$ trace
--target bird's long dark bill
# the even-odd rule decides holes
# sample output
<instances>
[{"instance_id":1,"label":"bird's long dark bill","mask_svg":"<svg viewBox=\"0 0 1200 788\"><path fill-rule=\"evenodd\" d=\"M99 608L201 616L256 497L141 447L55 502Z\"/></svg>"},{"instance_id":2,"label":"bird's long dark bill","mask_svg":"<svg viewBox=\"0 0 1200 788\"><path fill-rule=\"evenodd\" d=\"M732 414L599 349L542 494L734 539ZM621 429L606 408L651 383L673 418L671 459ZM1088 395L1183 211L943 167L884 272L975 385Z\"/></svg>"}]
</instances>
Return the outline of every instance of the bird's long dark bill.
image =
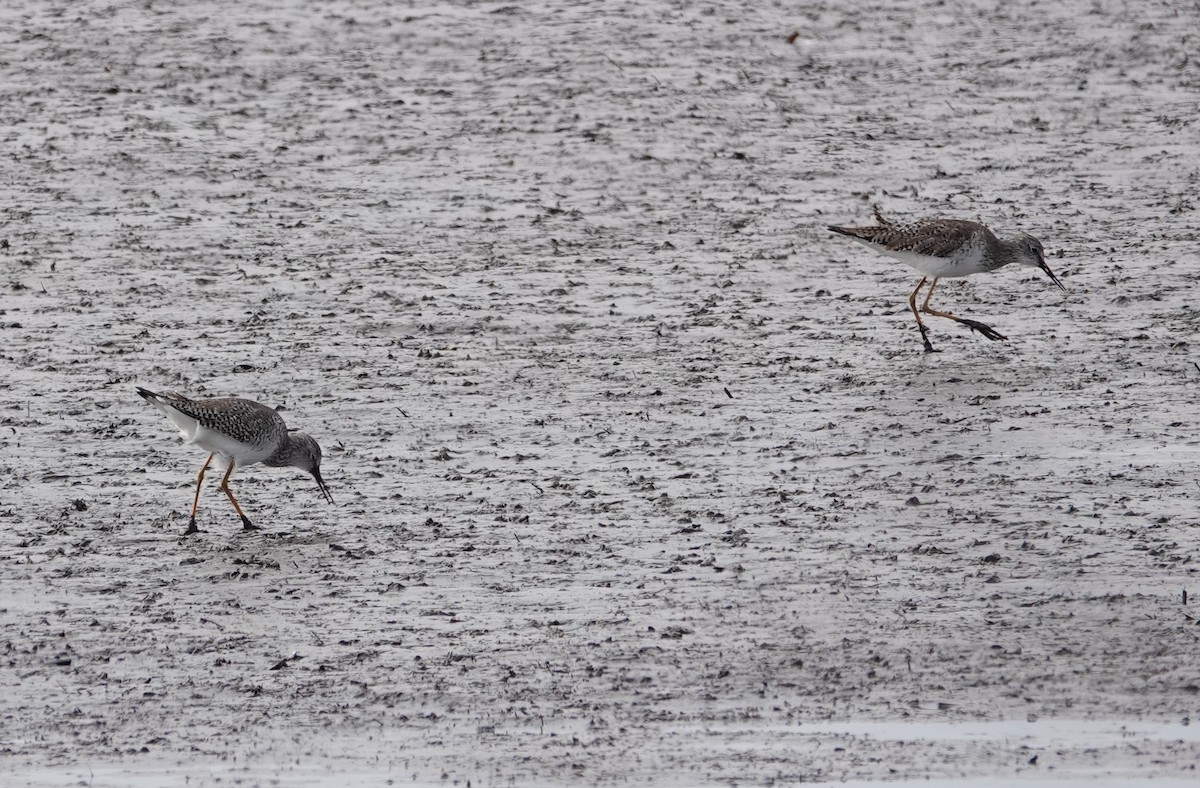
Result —
<instances>
[{"instance_id":1,"label":"bird's long dark bill","mask_svg":"<svg viewBox=\"0 0 1200 788\"><path fill-rule=\"evenodd\" d=\"M330 504L334 503L332 496L321 476L319 470L314 470L313 475L322 494Z\"/></svg>"},{"instance_id":2,"label":"bird's long dark bill","mask_svg":"<svg viewBox=\"0 0 1200 788\"><path fill-rule=\"evenodd\" d=\"M1042 259L1039 266L1051 279L1059 288L1065 291L1066 289L1044 261Z\"/></svg>"}]
</instances>

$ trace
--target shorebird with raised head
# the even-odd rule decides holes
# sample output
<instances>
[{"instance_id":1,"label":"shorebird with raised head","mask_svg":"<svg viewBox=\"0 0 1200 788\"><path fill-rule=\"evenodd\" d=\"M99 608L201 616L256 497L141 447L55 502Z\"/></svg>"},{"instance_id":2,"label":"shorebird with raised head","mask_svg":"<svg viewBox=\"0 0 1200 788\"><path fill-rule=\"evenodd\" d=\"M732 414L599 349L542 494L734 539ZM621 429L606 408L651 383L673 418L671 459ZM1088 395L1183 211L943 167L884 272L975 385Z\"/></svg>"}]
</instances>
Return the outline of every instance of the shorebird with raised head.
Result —
<instances>
[{"instance_id":1,"label":"shorebird with raised head","mask_svg":"<svg viewBox=\"0 0 1200 788\"><path fill-rule=\"evenodd\" d=\"M191 399L173 392L159 394L138 386L138 394L165 414L179 429L186 443L193 443L210 452L196 479L196 487L187 534L197 533L196 518L201 484L208 469L215 458L227 468L219 487L227 496L247 531L258 529L244 513L230 490L229 481L235 468L260 463L273 467L295 466L313 475L323 496L332 504L333 499L320 474L321 450L316 441L305 433L289 431L283 419L276 410L250 400L238 398Z\"/></svg>"},{"instance_id":2,"label":"shorebird with raised head","mask_svg":"<svg viewBox=\"0 0 1200 788\"><path fill-rule=\"evenodd\" d=\"M1023 233L1007 238L999 238L987 227L977 222L954 219L928 219L905 224L889 221L876 206L873 212L878 225L863 227L828 227L831 231L850 237L879 252L904 262L921 273L922 277L909 296L909 303L919 328L926 352L936 352L929 339L928 330L921 318L921 313L948 318L964 325L991 340L1006 340L1005 336L985 324L930 307L930 300L939 279L962 277L995 270L1010 264L1039 268L1061 289L1066 289L1046 264L1043 246L1036 237ZM920 289L932 278L919 312L916 303Z\"/></svg>"}]
</instances>

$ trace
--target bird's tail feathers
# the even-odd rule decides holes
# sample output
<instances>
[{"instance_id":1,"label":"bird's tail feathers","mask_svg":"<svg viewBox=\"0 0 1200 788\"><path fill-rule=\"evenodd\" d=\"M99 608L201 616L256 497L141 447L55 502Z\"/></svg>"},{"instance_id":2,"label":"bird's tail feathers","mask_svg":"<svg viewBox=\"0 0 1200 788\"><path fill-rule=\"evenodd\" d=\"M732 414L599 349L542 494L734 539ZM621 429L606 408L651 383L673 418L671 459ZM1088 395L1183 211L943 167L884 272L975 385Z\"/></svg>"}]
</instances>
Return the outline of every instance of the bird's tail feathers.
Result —
<instances>
[{"instance_id":1,"label":"bird's tail feathers","mask_svg":"<svg viewBox=\"0 0 1200 788\"><path fill-rule=\"evenodd\" d=\"M878 204L872 205L874 218L879 226L877 227L859 227L827 226L830 231L851 237L861 239L868 240L881 229L887 229L893 227L894 223L883 215L882 211Z\"/></svg>"}]
</instances>

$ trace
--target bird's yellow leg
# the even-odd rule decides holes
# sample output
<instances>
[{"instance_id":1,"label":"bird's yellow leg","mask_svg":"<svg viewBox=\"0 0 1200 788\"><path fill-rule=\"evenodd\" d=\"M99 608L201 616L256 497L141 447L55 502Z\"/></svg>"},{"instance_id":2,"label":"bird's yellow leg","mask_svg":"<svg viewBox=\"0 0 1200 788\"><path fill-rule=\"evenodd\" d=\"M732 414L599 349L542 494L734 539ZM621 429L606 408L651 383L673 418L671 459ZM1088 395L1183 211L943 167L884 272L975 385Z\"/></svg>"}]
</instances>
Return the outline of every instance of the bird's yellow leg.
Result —
<instances>
[{"instance_id":1,"label":"bird's yellow leg","mask_svg":"<svg viewBox=\"0 0 1200 788\"><path fill-rule=\"evenodd\" d=\"M922 322L916 306L916 299L919 292L926 282L926 278L923 276L914 289L910 294L909 303L918 324Z\"/></svg>"},{"instance_id":2,"label":"bird's yellow leg","mask_svg":"<svg viewBox=\"0 0 1200 788\"><path fill-rule=\"evenodd\" d=\"M188 528L184 535L195 533L199 530L196 525L196 517L198 509L198 501L201 489L202 482L215 454L210 454L202 467L199 471L196 478L196 486L192 508Z\"/></svg>"},{"instance_id":3,"label":"bird's yellow leg","mask_svg":"<svg viewBox=\"0 0 1200 788\"><path fill-rule=\"evenodd\" d=\"M916 299L920 290L926 281L926 277L922 277L914 289L910 294L909 301L910 307L916 320L926 352L936 352L928 339L928 330L922 321L916 305ZM928 297L925 302L928 303ZM936 278L934 281L936 285Z\"/></svg>"},{"instance_id":4,"label":"bird's yellow leg","mask_svg":"<svg viewBox=\"0 0 1200 788\"><path fill-rule=\"evenodd\" d=\"M935 309L930 306L930 300L939 278L934 278L927 293L921 309L925 313L950 319L965 325L973 331L977 331L990 340L1006 340L1007 338L989 326L978 321L958 317L950 313Z\"/></svg>"},{"instance_id":5,"label":"bird's yellow leg","mask_svg":"<svg viewBox=\"0 0 1200 788\"><path fill-rule=\"evenodd\" d=\"M258 527L254 525L244 513L233 495L229 486L229 481L236 464L231 458L225 474L220 485L220 489L225 492L233 507L242 521L244 530L258 530Z\"/></svg>"},{"instance_id":6,"label":"bird's yellow leg","mask_svg":"<svg viewBox=\"0 0 1200 788\"><path fill-rule=\"evenodd\" d=\"M926 296L924 300L921 308L924 312L941 316L950 316L949 313L943 313L933 310L930 306L930 301L939 279L935 277L931 283L929 288L926 292Z\"/></svg>"}]
</instances>

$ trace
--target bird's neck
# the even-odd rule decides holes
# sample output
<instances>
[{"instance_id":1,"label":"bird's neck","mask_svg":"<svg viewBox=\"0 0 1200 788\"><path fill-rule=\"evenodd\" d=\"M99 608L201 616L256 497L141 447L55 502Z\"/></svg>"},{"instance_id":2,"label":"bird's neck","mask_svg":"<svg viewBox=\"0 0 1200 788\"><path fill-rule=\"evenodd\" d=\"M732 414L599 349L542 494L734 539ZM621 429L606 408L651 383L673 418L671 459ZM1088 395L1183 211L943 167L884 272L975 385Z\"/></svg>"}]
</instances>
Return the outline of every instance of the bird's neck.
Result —
<instances>
[{"instance_id":1,"label":"bird's neck","mask_svg":"<svg viewBox=\"0 0 1200 788\"><path fill-rule=\"evenodd\" d=\"M998 268L1021 262L1025 256L1018 241L1009 239L993 238L992 247L992 257L995 262L995 267Z\"/></svg>"},{"instance_id":2,"label":"bird's neck","mask_svg":"<svg viewBox=\"0 0 1200 788\"><path fill-rule=\"evenodd\" d=\"M302 433L291 433L286 436L280 445L279 449L270 457L263 461L264 465L271 467L282 467L298 465L303 453L302 445L295 439Z\"/></svg>"}]
</instances>

